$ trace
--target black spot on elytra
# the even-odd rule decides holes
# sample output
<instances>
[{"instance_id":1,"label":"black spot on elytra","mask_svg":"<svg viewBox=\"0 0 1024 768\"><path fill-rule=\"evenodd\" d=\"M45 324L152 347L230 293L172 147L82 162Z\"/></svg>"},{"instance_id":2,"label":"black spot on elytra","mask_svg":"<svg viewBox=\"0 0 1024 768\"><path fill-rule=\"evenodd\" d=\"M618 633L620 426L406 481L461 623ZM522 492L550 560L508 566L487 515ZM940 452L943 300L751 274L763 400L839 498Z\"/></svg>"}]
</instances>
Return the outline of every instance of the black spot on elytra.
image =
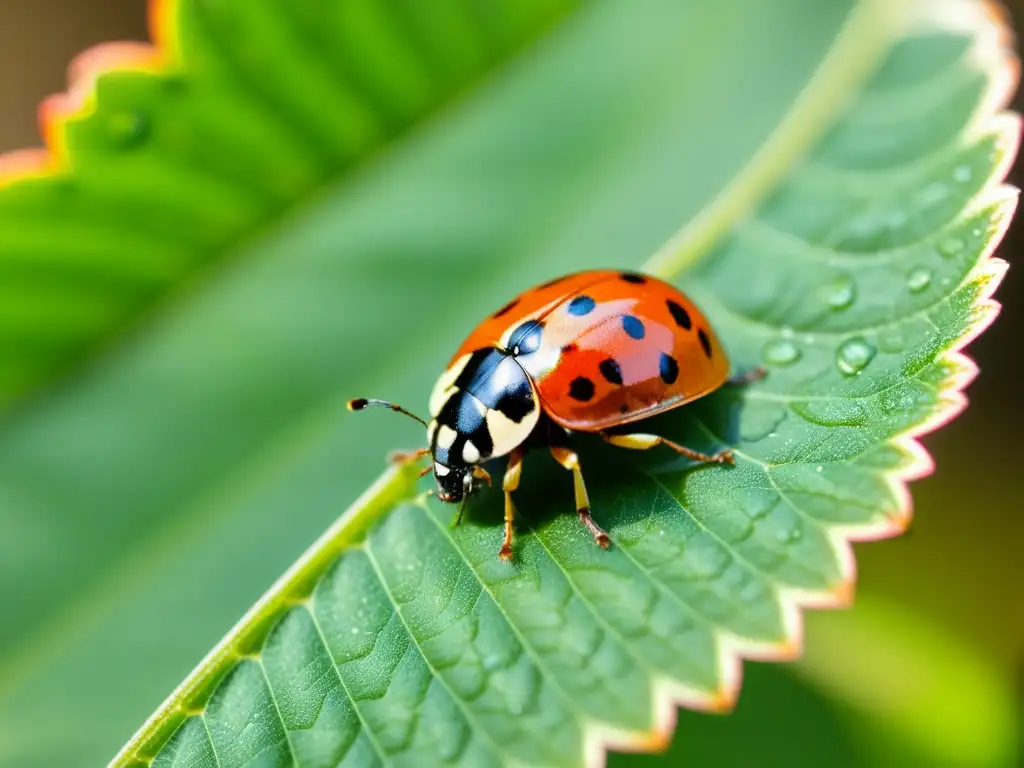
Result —
<instances>
[{"instance_id":1,"label":"black spot on elytra","mask_svg":"<svg viewBox=\"0 0 1024 768\"><path fill-rule=\"evenodd\" d=\"M579 401L585 402L590 400L594 396L595 390L593 382L589 379L585 377L577 377L571 382L569 392L570 397Z\"/></svg>"},{"instance_id":2,"label":"black spot on elytra","mask_svg":"<svg viewBox=\"0 0 1024 768\"><path fill-rule=\"evenodd\" d=\"M679 369L677 361L670 355L662 352L659 365L659 373L662 380L667 384L672 384L678 379Z\"/></svg>"},{"instance_id":3,"label":"black spot on elytra","mask_svg":"<svg viewBox=\"0 0 1024 768\"><path fill-rule=\"evenodd\" d=\"M698 329L698 338L705 354L709 359L712 355L712 351L710 339L704 329Z\"/></svg>"},{"instance_id":4,"label":"black spot on elytra","mask_svg":"<svg viewBox=\"0 0 1024 768\"><path fill-rule=\"evenodd\" d=\"M629 283L636 284L643 284L647 282L647 278L641 275L634 273L624 272L620 274L620 279Z\"/></svg>"},{"instance_id":5,"label":"black spot on elytra","mask_svg":"<svg viewBox=\"0 0 1024 768\"><path fill-rule=\"evenodd\" d=\"M562 346L562 353L565 354L573 353L578 350L578 346L574 343L570 343Z\"/></svg>"},{"instance_id":6,"label":"black spot on elytra","mask_svg":"<svg viewBox=\"0 0 1024 768\"><path fill-rule=\"evenodd\" d=\"M497 318L501 317L506 314L519 304L520 300L519 298L515 298L500 309L494 313L492 317Z\"/></svg>"},{"instance_id":7,"label":"black spot on elytra","mask_svg":"<svg viewBox=\"0 0 1024 768\"><path fill-rule=\"evenodd\" d=\"M624 315L622 318L622 326L626 333L631 337L638 340L643 339L645 334L645 327L640 319L631 315Z\"/></svg>"},{"instance_id":8,"label":"black spot on elytra","mask_svg":"<svg viewBox=\"0 0 1024 768\"><path fill-rule=\"evenodd\" d=\"M509 338L507 349L515 356L531 354L540 348L543 323L537 320L528 320L513 331Z\"/></svg>"},{"instance_id":9,"label":"black spot on elytra","mask_svg":"<svg viewBox=\"0 0 1024 768\"><path fill-rule=\"evenodd\" d=\"M689 314L686 309L677 303L671 300L667 300L667 305L670 312L677 325L686 330L690 330L692 326L692 322Z\"/></svg>"},{"instance_id":10,"label":"black spot on elytra","mask_svg":"<svg viewBox=\"0 0 1024 768\"><path fill-rule=\"evenodd\" d=\"M620 385L623 383L620 366L614 359L610 358L601 362L598 367L601 374L607 381L613 384Z\"/></svg>"},{"instance_id":11,"label":"black spot on elytra","mask_svg":"<svg viewBox=\"0 0 1024 768\"><path fill-rule=\"evenodd\" d=\"M624 414L629 413L631 409L629 405L625 403L623 403L619 408L620 413Z\"/></svg>"},{"instance_id":12,"label":"black spot on elytra","mask_svg":"<svg viewBox=\"0 0 1024 768\"><path fill-rule=\"evenodd\" d=\"M576 316L584 316L588 314L595 308L596 304L595 300L591 297L586 295L579 295L572 299L568 304L567 309L570 314Z\"/></svg>"}]
</instances>

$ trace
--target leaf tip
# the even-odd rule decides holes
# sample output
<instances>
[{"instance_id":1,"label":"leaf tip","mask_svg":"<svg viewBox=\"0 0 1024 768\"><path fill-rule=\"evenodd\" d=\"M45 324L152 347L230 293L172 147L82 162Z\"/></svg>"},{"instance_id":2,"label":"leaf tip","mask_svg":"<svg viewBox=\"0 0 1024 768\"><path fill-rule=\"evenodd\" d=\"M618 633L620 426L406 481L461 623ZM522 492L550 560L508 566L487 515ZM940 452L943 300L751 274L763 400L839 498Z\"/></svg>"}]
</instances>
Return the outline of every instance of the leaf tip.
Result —
<instances>
[{"instance_id":1,"label":"leaf tip","mask_svg":"<svg viewBox=\"0 0 1024 768\"><path fill-rule=\"evenodd\" d=\"M839 608L847 608L853 606L856 588L856 578L850 575L835 585L831 592L834 607Z\"/></svg>"},{"instance_id":2,"label":"leaf tip","mask_svg":"<svg viewBox=\"0 0 1024 768\"><path fill-rule=\"evenodd\" d=\"M712 713L721 714L728 714L734 709L737 699L737 692L729 689L722 689L717 693L710 703L709 709Z\"/></svg>"},{"instance_id":3,"label":"leaf tip","mask_svg":"<svg viewBox=\"0 0 1024 768\"><path fill-rule=\"evenodd\" d=\"M55 166L51 154L45 149L38 148L36 149L22 149L0 154L0 188L20 179L30 178L47 175L53 171Z\"/></svg>"}]
</instances>

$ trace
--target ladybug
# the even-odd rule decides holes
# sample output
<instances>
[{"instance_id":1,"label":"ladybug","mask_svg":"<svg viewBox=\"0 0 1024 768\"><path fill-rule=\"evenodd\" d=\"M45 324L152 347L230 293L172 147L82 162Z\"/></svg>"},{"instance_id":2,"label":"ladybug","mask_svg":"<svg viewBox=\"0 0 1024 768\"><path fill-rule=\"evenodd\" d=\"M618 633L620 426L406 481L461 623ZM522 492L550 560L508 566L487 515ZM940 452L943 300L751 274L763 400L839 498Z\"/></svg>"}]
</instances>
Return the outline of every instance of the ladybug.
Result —
<instances>
[{"instance_id":1,"label":"ladybug","mask_svg":"<svg viewBox=\"0 0 1024 768\"><path fill-rule=\"evenodd\" d=\"M525 449L538 441L547 445L555 460L573 474L576 512L599 546L607 548L610 537L593 519L579 459L567 439L575 432L594 433L615 446L640 450L663 446L698 462L733 463L731 450L705 455L657 435L620 428L697 399L730 382L750 381L763 375L761 368L730 380L728 358L705 317L690 300L672 285L647 274L610 270L592 270L567 275L536 286L514 298L481 323L456 350L429 397L429 423L395 403L359 398L348 402L351 411L380 405L414 418L426 427L427 448L399 454L400 460L416 460L429 454L433 463L420 476L433 472L440 500L461 505L455 523L460 522L468 496L482 482L492 482L482 463L497 457L509 456L503 482L505 501L504 538L498 557L508 560L512 555L514 509L511 494L519 485Z\"/></svg>"}]
</instances>

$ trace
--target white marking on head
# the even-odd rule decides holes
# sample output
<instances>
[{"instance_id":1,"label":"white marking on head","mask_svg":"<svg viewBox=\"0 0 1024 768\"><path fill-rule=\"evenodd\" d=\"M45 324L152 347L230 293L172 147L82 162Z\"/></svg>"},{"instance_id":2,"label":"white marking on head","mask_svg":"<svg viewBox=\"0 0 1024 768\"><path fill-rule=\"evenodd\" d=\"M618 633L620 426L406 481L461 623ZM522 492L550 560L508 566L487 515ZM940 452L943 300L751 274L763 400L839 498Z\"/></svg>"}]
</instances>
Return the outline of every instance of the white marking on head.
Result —
<instances>
[{"instance_id":1,"label":"white marking on head","mask_svg":"<svg viewBox=\"0 0 1024 768\"><path fill-rule=\"evenodd\" d=\"M463 448L463 460L468 464L475 464L480 460L481 456L479 451L472 441L467 440Z\"/></svg>"},{"instance_id":2,"label":"white marking on head","mask_svg":"<svg viewBox=\"0 0 1024 768\"><path fill-rule=\"evenodd\" d=\"M436 417L449 399L456 390L455 382L469 361L472 353L467 353L454 362L449 368L442 372L433 389L429 401L430 416Z\"/></svg>"},{"instance_id":3,"label":"white marking on head","mask_svg":"<svg viewBox=\"0 0 1024 768\"><path fill-rule=\"evenodd\" d=\"M456 431L446 425L441 425L438 431L436 446L446 450L450 448L454 442L457 436Z\"/></svg>"},{"instance_id":4,"label":"white marking on head","mask_svg":"<svg viewBox=\"0 0 1024 768\"><path fill-rule=\"evenodd\" d=\"M434 461L434 471L436 475L442 477L446 476L451 472L450 468L444 465Z\"/></svg>"},{"instance_id":5,"label":"white marking on head","mask_svg":"<svg viewBox=\"0 0 1024 768\"><path fill-rule=\"evenodd\" d=\"M433 439L438 429L438 423L434 418L427 424L427 445L430 446L433 444Z\"/></svg>"}]
</instances>

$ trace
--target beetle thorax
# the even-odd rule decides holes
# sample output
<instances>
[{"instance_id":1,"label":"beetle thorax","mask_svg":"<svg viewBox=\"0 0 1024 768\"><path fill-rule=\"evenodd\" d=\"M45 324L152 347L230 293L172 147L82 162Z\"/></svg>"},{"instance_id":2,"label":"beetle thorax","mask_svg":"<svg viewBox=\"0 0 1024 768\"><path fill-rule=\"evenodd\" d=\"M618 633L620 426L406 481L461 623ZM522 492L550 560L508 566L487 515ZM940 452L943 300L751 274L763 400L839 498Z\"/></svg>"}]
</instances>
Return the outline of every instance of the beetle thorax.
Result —
<instances>
[{"instance_id":1,"label":"beetle thorax","mask_svg":"<svg viewBox=\"0 0 1024 768\"><path fill-rule=\"evenodd\" d=\"M499 348L485 348L465 355L444 372L436 384L430 399L431 420L428 426L428 441L438 474L437 465L449 469L476 465L489 459L507 454L526 440L537 425L540 415L536 394L531 380L512 356Z\"/></svg>"}]
</instances>

